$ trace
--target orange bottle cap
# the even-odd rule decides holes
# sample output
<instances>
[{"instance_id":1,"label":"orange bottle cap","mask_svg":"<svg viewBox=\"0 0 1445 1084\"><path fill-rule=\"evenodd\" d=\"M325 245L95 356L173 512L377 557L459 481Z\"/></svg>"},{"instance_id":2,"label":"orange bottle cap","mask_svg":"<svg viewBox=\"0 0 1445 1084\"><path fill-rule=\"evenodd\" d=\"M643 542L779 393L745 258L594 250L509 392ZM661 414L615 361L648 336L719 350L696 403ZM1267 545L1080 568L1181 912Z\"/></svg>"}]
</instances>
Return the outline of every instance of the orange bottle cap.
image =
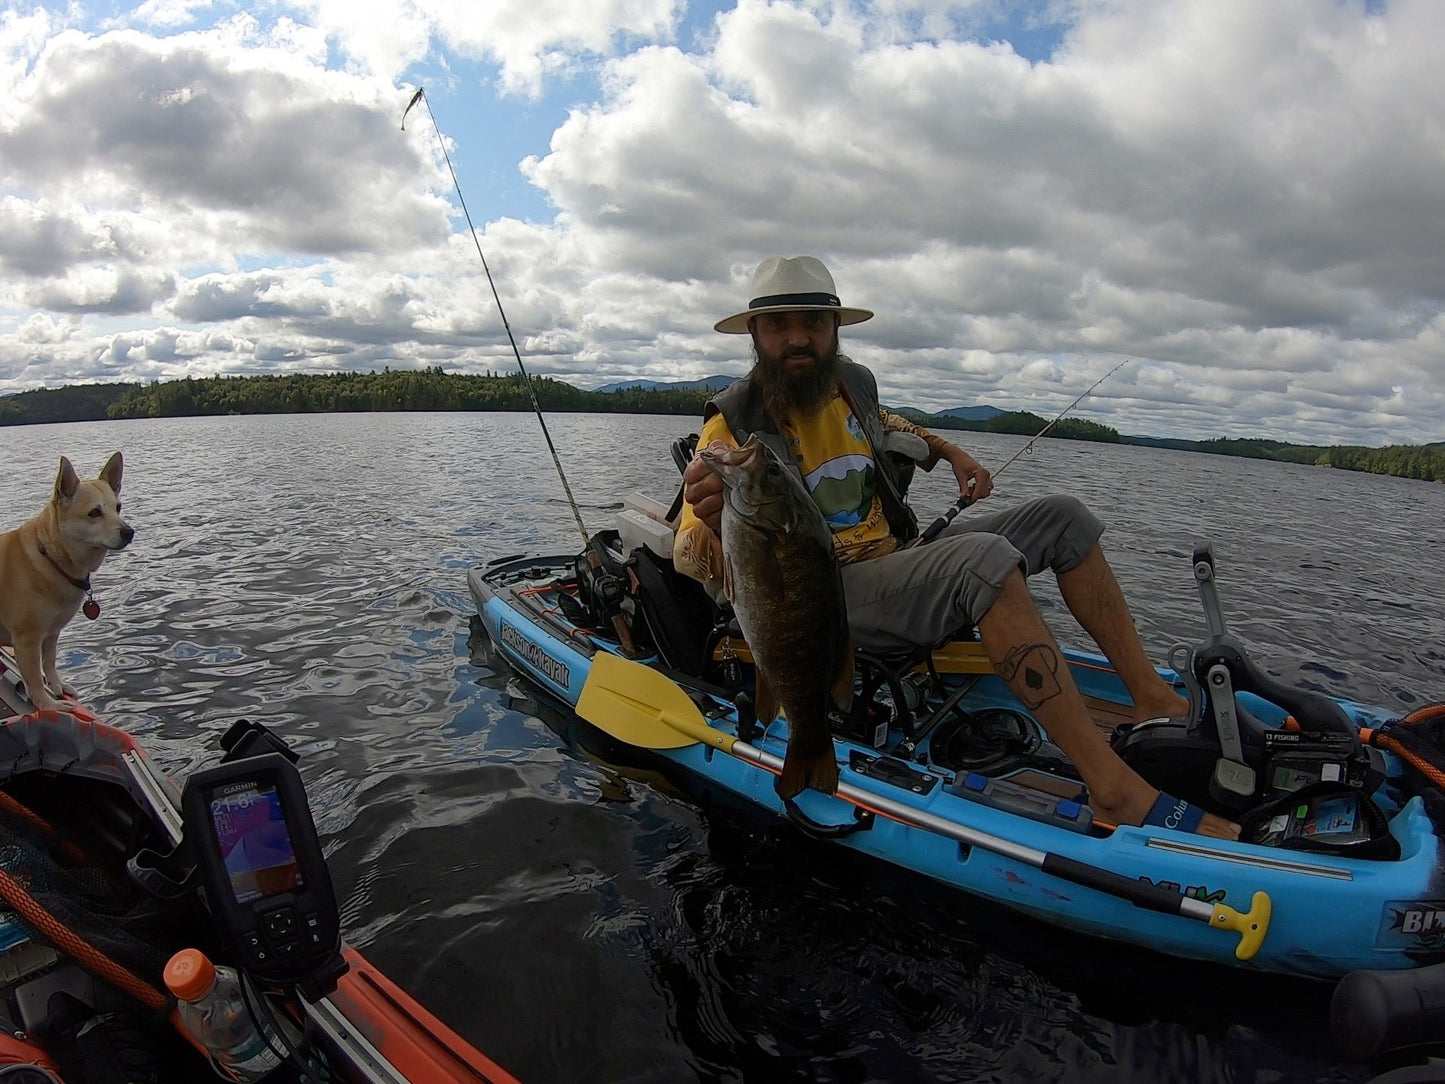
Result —
<instances>
[{"instance_id":1,"label":"orange bottle cap","mask_svg":"<svg viewBox=\"0 0 1445 1084\"><path fill-rule=\"evenodd\" d=\"M181 1000L192 1001L205 995L215 984L215 969L212 963L200 950L187 948L176 952L168 962L163 971L164 982L174 995Z\"/></svg>"}]
</instances>

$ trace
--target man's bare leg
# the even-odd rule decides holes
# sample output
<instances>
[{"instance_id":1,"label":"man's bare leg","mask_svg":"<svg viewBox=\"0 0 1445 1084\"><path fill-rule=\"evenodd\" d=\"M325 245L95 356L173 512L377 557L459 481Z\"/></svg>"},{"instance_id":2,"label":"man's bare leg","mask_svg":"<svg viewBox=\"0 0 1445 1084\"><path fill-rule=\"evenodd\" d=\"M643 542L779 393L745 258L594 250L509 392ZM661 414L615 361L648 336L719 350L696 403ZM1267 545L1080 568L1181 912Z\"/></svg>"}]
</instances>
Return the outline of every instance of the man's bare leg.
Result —
<instances>
[{"instance_id":1,"label":"man's bare leg","mask_svg":"<svg viewBox=\"0 0 1445 1084\"><path fill-rule=\"evenodd\" d=\"M1099 545L1095 545L1078 565L1057 577L1061 593L1070 611L1112 664L1129 693L1135 706L1134 721L1163 717L1188 715L1189 703L1162 678L1144 650L1122 591Z\"/></svg>"},{"instance_id":2,"label":"man's bare leg","mask_svg":"<svg viewBox=\"0 0 1445 1084\"><path fill-rule=\"evenodd\" d=\"M1160 793L1117 756L1093 723L1056 641L1039 614L1021 573L1010 572L996 600L978 624L981 640L1001 679L1037 719L1078 770L1090 792L1090 804L1100 818L1111 823L1141 825ZM1239 826L1208 813L1197 830L1201 835L1238 839Z\"/></svg>"}]
</instances>

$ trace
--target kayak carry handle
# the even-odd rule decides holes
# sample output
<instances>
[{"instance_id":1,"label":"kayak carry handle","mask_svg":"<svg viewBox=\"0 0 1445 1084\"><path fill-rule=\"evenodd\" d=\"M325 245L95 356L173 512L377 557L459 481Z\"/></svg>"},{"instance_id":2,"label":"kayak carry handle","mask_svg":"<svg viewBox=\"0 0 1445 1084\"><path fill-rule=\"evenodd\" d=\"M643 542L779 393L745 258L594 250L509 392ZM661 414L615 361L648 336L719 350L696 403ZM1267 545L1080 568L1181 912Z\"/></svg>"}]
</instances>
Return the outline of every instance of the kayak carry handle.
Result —
<instances>
[{"instance_id":1,"label":"kayak carry handle","mask_svg":"<svg viewBox=\"0 0 1445 1084\"><path fill-rule=\"evenodd\" d=\"M1235 909L1221 903L1214 904L1210 923L1212 927L1236 931L1240 934L1240 941L1235 950L1236 958L1242 961L1252 959L1264 942L1272 915L1272 900L1265 891L1256 891L1253 896L1250 910L1242 914Z\"/></svg>"},{"instance_id":2,"label":"kayak carry handle","mask_svg":"<svg viewBox=\"0 0 1445 1084\"><path fill-rule=\"evenodd\" d=\"M1222 903L1210 904L1166 887L1130 877L1054 853L1046 853L1039 867L1042 871L1090 888L1116 895L1142 908L1204 920L1212 927L1240 933L1240 940L1235 949L1236 959L1249 960L1258 952L1266 936L1272 914L1272 901L1265 891L1256 891L1253 895L1250 910L1244 914Z\"/></svg>"}]
</instances>

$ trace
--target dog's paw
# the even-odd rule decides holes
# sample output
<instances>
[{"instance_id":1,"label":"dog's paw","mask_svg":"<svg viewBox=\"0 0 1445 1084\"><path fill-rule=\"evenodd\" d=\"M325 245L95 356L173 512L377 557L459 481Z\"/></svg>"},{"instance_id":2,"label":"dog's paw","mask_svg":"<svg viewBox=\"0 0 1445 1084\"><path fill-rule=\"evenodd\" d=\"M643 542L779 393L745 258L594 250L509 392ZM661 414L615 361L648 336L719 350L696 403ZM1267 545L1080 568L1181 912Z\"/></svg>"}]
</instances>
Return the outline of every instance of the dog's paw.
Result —
<instances>
[{"instance_id":1,"label":"dog's paw","mask_svg":"<svg viewBox=\"0 0 1445 1084\"><path fill-rule=\"evenodd\" d=\"M48 692L40 692L39 694L31 693L30 698L31 703L37 711L53 711L60 712L66 710L66 705L50 696Z\"/></svg>"}]
</instances>

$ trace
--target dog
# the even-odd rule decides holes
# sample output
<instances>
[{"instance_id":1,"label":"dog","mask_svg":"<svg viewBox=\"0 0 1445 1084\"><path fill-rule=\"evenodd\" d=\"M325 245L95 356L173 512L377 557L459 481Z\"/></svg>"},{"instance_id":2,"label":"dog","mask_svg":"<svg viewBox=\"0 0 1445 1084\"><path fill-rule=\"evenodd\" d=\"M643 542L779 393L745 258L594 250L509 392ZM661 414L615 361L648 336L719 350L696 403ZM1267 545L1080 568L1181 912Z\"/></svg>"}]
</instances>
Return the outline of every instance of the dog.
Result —
<instances>
[{"instance_id":1,"label":"dog","mask_svg":"<svg viewBox=\"0 0 1445 1084\"><path fill-rule=\"evenodd\" d=\"M116 451L94 480L81 481L69 460L62 456L51 499L39 514L16 529L0 534L0 645L12 645L27 695L37 709L66 710L57 697L76 697L76 691L62 682L56 669L58 634L83 606L87 617L93 619L101 612L91 592L90 578L110 552L124 549L136 533L120 516L123 457Z\"/></svg>"}]
</instances>

